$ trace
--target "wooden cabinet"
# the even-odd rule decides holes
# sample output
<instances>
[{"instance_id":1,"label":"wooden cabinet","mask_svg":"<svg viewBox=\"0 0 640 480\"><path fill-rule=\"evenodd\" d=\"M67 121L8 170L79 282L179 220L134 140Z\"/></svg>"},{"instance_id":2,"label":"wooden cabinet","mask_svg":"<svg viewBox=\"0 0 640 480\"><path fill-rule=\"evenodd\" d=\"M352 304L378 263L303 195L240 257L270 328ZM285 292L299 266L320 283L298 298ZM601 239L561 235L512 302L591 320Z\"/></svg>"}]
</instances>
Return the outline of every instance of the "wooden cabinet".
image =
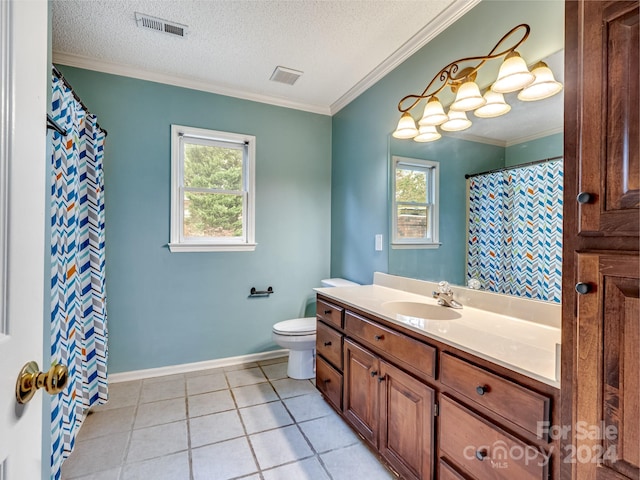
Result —
<instances>
[{"instance_id":1,"label":"wooden cabinet","mask_svg":"<svg viewBox=\"0 0 640 480\"><path fill-rule=\"evenodd\" d=\"M347 339L344 344L345 372L344 415L354 427L368 442L377 448L378 418L378 386L379 364L378 358L368 351Z\"/></svg>"},{"instance_id":2,"label":"wooden cabinet","mask_svg":"<svg viewBox=\"0 0 640 480\"><path fill-rule=\"evenodd\" d=\"M379 450L381 454L404 479L427 479L432 477L434 452L434 418L435 390L388 363L380 360L380 374L379 403L380 407Z\"/></svg>"},{"instance_id":3,"label":"wooden cabinet","mask_svg":"<svg viewBox=\"0 0 640 480\"><path fill-rule=\"evenodd\" d=\"M345 340L345 373L344 416L362 436L379 451L382 456L403 478L419 480L432 477L434 422L435 393L433 389L378 357L366 349L349 340Z\"/></svg>"},{"instance_id":4,"label":"wooden cabinet","mask_svg":"<svg viewBox=\"0 0 640 480\"><path fill-rule=\"evenodd\" d=\"M558 390L416 332L407 330L401 325L319 297L319 305L331 305L331 310L341 312L343 328L337 328L338 321L327 323L318 316L316 385L324 396L353 428L402 479L422 480L437 479L451 480L514 479L559 479L558 440L549 437L547 426L557 423ZM488 448L484 464L474 454L479 447ZM335 345L343 344L342 356L336 352Z\"/></svg>"},{"instance_id":5,"label":"wooden cabinet","mask_svg":"<svg viewBox=\"0 0 640 480\"><path fill-rule=\"evenodd\" d=\"M640 340L639 273L640 175L638 114L639 110L639 1L587 1L579 0L566 2L565 23L565 195L563 265L563 290L562 427L571 432L562 439L562 477L569 479L640 479Z\"/></svg>"},{"instance_id":6,"label":"wooden cabinet","mask_svg":"<svg viewBox=\"0 0 640 480\"><path fill-rule=\"evenodd\" d=\"M344 335L341 330L344 318L344 309L331 303L318 299L316 308L317 312L316 357L316 387L333 407L341 413L343 402L343 367L342 348Z\"/></svg>"},{"instance_id":7,"label":"wooden cabinet","mask_svg":"<svg viewBox=\"0 0 640 480\"><path fill-rule=\"evenodd\" d=\"M441 354L441 382L475 404L481 405L491 410L504 419L523 428L539 438L546 438L546 431L540 427L550 422L550 399L546 397L460 359L448 354ZM513 409L516 404L518 409Z\"/></svg>"},{"instance_id":8,"label":"wooden cabinet","mask_svg":"<svg viewBox=\"0 0 640 480\"><path fill-rule=\"evenodd\" d=\"M537 449L505 431L448 397L444 395L440 401L440 448L441 454L463 469L474 478L480 480L488 479L521 480L547 480L548 474L549 458Z\"/></svg>"}]
</instances>

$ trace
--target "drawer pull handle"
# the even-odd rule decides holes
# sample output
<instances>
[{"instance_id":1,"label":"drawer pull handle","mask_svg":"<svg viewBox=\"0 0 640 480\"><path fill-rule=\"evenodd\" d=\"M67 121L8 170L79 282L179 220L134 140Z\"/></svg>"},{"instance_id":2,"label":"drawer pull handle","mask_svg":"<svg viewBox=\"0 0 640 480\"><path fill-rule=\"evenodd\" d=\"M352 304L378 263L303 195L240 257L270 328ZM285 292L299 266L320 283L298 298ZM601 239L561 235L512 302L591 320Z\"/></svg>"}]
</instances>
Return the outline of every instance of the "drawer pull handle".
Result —
<instances>
[{"instance_id":1,"label":"drawer pull handle","mask_svg":"<svg viewBox=\"0 0 640 480\"><path fill-rule=\"evenodd\" d=\"M580 192L577 196L577 202L580 204L586 204L591 203L594 199L594 195L588 192Z\"/></svg>"},{"instance_id":2,"label":"drawer pull handle","mask_svg":"<svg viewBox=\"0 0 640 480\"><path fill-rule=\"evenodd\" d=\"M385 381L385 377L383 376L379 376L378 378L378 382L381 383L384 381Z\"/></svg>"},{"instance_id":3,"label":"drawer pull handle","mask_svg":"<svg viewBox=\"0 0 640 480\"><path fill-rule=\"evenodd\" d=\"M329 379L324 379L323 382L326 386L328 384L332 381Z\"/></svg>"},{"instance_id":4,"label":"drawer pull handle","mask_svg":"<svg viewBox=\"0 0 640 480\"><path fill-rule=\"evenodd\" d=\"M476 391L478 395L482 396L487 392L489 391L489 387L486 385L481 385L476 387Z\"/></svg>"},{"instance_id":5,"label":"drawer pull handle","mask_svg":"<svg viewBox=\"0 0 640 480\"><path fill-rule=\"evenodd\" d=\"M482 461L487 457L487 453L486 450L477 450L475 453L475 457L480 461Z\"/></svg>"},{"instance_id":6,"label":"drawer pull handle","mask_svg":"<svg viewBox=\"0 0 640 480\"><path fill-rule=\"evenodd\" d=\"M324 313L326 315L328 315L332 313L332 310L325 310Z\"/></svg>"},{"instance_id":7,"label":"drawer pull handle","mask_svg":"<svg viewBox=\"0 0 640 480\"><path fill-rule=\"evenodd\" d=\"M374 371L370 372L371 377L375 377L378 373L377 371Z\"/></svg>"},{"instance_id":8,"label":"drawer pull handle","mask_svg":"<svg viewBox=\"0 0 640 480\"><path fill-rule=\"evenodd\" d=\"M332 345L332 342L330 341L326 341L328 342L324 342L324 346L327 347Z\"/></svg>"},{"instance_id":9,"label":"drawer pull handle","mask_svg":"<svg viewBox=\"0 0 640 480\"><path fill-rule=\"evenodd\" d=\"M592 286L588 283L587 283L580 282L575 285L575 288L576 292L582 295L586 294L592 291Z\"/></svg>"},{"instance_id":10,"label":"drawer pull handle","mask_svg":"<svg viewBox=\"0 0 640 480\"><path fill-rule=\"evenodd\" d=\"M384 335L375 335L374 338L377 341L383 340L384 339Z\"/></svg>"}]
</instances>

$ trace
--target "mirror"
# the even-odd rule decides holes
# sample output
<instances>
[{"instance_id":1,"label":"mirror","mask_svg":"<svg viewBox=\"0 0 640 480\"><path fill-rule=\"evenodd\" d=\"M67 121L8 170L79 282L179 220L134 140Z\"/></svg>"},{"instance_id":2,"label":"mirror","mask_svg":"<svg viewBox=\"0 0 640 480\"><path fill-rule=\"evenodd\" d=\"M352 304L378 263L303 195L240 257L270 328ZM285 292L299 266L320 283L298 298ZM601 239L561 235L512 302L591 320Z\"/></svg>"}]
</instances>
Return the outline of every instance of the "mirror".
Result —
<instances>
[{"instance_id":1,"label":"mirror","mask_svg":"<svg viewBox=\"0 0 640 480\"><path fill-rule=\"evenodd\" d=\"M469 191L465 175L520 165L529 162L563 156L563 93L535 102L520 102L516 93L505 94L505 100L513 107L509 113L497 118L481 119L468 112L468 117L473 123L469 129L461 132L443 132L442 138L434 142L418 143L411 140L398 140L388 134L389 166L393 156L398 156L440 162L439 227L441 246L436 249L400 247L396 245L389 245L389 273L402 276L433 281L445 280L456 285L467 286L468 214ZM545 38L544 51L553 53L535 57L535 35L529 37L529 55L526 59L530 66L540 60L548 64L558 81L564 84L563 30L555 39L555 51L549 38ZM543 2L550 7L549 14L554 22L563 19L562 3ZM395 173L390 170L389 181L389 193ZM421 114L422 107L416 107L420 112L413 112L414 118ZM474 54L473 43L469 43L470 55ZM414 92L399 92L398 98ZM445 107L452 99L441 100ZM515 8L504 2L504 9ZM527 23L526 17L521 20Z\"/></svg>"}]
</instances>

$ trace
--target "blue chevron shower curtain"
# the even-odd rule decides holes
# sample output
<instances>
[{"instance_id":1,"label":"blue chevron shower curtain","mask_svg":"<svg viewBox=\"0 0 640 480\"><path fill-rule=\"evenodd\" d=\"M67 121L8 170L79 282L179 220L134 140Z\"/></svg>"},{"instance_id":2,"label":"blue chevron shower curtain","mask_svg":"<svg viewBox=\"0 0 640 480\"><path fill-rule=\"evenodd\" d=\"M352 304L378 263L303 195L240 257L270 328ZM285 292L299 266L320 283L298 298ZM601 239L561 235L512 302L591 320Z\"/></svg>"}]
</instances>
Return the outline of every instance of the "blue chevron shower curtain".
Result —
<instances>
[{"instance_id":1,"label":"blue chevron shower curtain","mask_svg":"<svg viewBox=\"0 0 640 480\"><path fill-rule=\"evenodd\" d=\"M107 347L105 275L104 189L103 160L105 133L97 127L97 118L87 113L68 87L53 75L52 117L68 133L64 137L57 132L53 133L51 195L51 360L66 365L69 370L69 381L64 391L52 398L52 440L51 463L53 480L61 478L60 467L73 448L77 432L88 408L107 401L107 372L106 367Z\"/></svg>"},{"instance_id":2,"label":"blue chevron shower curtain","mask_svg":"<svg viewBox=\"0 0 640 480\"><path fill-rule=\"evenodd\" d=\"M563 168L563 160L556 160L477 176L469 178L469 217L467 271L467 280L477 279L484 290L559 303L561 298Z\"/></svg>"}]
</instances>

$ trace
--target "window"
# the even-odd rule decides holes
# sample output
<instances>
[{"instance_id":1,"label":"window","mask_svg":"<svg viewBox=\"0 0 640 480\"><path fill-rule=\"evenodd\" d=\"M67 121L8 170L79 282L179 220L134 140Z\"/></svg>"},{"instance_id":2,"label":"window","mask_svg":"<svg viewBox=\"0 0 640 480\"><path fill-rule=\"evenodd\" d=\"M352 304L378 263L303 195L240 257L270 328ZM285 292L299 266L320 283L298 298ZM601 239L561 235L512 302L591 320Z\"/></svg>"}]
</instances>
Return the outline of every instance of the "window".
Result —
<instances>
[{"instance_id":1,"label":"window","mask_svg":"<svg viewBox=\"0 0 640 480\"><path fill-rule=\"evenodd\" d=\"M439 162L393 156L392 161L393 168L392 205L393 225L392 248L436 248L440 245L438 237L438 206Z\"/></svg>"},{"instance_id":2,"label":"window","mask_svg":"<svg viewBox=\"0 0 640 480\"><path fill-rule=\"evenodd\" d=\"M171 133L172 151L171 234L169 247L172 252L233 251L251 251L255 249L254 225L255 185L254 175L255 165L255 137L247 135L228 133L176 125L172 125Z\"/></svg>"}]
</instances>

